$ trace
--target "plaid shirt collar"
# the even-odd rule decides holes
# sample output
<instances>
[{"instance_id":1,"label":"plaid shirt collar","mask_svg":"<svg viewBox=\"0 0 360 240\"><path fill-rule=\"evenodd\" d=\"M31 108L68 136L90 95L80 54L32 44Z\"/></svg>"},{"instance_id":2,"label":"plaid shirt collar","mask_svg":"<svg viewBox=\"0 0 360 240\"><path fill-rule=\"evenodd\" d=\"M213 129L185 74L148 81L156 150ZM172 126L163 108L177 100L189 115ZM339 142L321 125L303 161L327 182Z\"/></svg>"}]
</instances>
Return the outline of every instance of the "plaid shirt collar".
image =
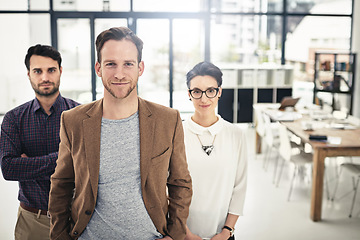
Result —
<instances>
[{"instance_id":1,"label":"plaid shirt collar","mask_svg":"<svg viewBox=\"0 0 360 240\"><path fill-rule=\"evenodd\" d=\"M60 108L62 102L64 101L60 93L59 94L56 100L50 109L50 110L52 113L58 109ZM34 113L40 110L40 111L44 112L43 108L42 108L40 103L38 99L35 96L33 107L32 105L32 110Z\"/></svg>"}]
</instances>

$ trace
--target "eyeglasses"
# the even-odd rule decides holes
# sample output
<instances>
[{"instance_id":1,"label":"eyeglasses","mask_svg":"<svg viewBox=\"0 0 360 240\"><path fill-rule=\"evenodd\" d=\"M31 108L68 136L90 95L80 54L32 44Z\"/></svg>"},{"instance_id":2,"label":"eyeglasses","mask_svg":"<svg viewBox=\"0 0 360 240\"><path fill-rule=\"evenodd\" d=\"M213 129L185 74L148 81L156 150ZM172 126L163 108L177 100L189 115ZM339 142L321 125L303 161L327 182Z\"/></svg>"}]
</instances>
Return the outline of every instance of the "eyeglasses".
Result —
<instances>
[{"instance_id":1,"label":"eyeglasses","mask_svg":"<svg viewBox=\"0 0 360 240\"><path fill-rule=\"evenodd\" d=\"M210 88L204 91L200 90L201 89L193 88L195 89L190 89L188 90L191 96L195 99L200 99L203 95L204 92L206 96L208 97L206 98L212 98L216 97L219 91L219 88Z\"/></svg>"}]
</instances>

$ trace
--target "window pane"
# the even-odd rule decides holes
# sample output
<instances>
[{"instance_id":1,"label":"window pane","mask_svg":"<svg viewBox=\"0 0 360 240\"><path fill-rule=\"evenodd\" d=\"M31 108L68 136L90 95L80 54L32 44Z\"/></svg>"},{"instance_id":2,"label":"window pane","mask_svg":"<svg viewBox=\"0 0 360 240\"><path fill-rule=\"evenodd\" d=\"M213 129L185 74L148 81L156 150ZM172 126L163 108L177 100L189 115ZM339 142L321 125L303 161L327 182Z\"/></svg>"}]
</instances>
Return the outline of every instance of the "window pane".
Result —
<instances>
[{"instance_id":1,"label":"window pane","mask_svg":"<svg viewBox=\"0 0 360 240\"><path fill-rule=\"evenodd\" d=\"M174 63L173 86L173 107L177 109L181 112L183 118L185 118L185 114L194 111L193 105L189 99L187 94L186 77L186 73L194 67L194 65L204 60L204 34L203 21L199 20L183 20L178 19L173 21L173 39L174 45L173 49L174 53Z\"/></svg>"},{"instance_id":2,"label":"window pane","mask_svg":"<svg viewBox=\"0 0 360 240\"><path fill-rule=\"evenodd\" d=\"M44 10L48 11L50 8L49 4L49 0L30 0L30 10Z\"/></svg>"},{"instance_id":3,"label":"window pane","mask_svg":"<svg viewBox=\"0 0 360 240\"><path fill-rule=\"evenodd\" d=\"M96 41L96 37L103 31L108 29L112 27L116 27L123 26L127 27L127 19L114 19L110 18L112 19L95 19L95 37L94 42ZM103 94L104 90L101 78L96 75L96 99L99 99L103 97ZM97 61L97 57L95 52L95 56L96 60L94 61ZM95 50L96 52L96 47Z\"/></svg>"},{"instance_id":4,"label":"window pane","mask_svg":"<svg viewBox=\"0 0 360 240\"><path fill-rule=\"evenodd\" d=\"M59 19L57 23L58 25L58 47L63 59L63 71L61 81L61 88L60 88L62 95L69 97L81 103L86 103L92 101L91 86L91 71L93 70L91 66L90 39L90 34L89 19Z\"/></svg>"},{"instance_id":5,"label":"window pane","mask_svg":"<svg viewBox=\"0 0 360 240\"><path fill-rule=\"evenodd\" d=\"M27 70L24 63L25 56L29 47L38 43L49 45L51 44L50 37L50 18L48 14L0 14L0 23L12 23L10 24L0 24L0 32L4 33L0 39L0 51L2 56L0 59L0 64L2 71L0 71L0 79L1 83L0 92L0 113L4 113L13 108L29 100L34 98L34 92L32 89L27 76ZM35 28L28 28L31 26L38 26Z\"/></svg>"},{"instance_id":6,"label":"window pane","mask_svg":"<svg viewBox=\"0 0 360 240\"><path fill-rule=\"evenodd\" d=\"M12 1L6 0L0 0L0 10L17 10L21 11L24 10L28 10L28 4L27 0L10 0Z\"/></svg>"},{"instance_id":7,"label":"window pane","mask_svg":"<svg viewBox=\"0 0 360 240\"><path fill-rule=\"evenodd\" d=\"M168 20L139 19L137 22L137 35L144 41L143 55L143 59L145 66L144 74L139 78L138 87L139 96L145 99L167 106L169 106L169 37L169 24Z\"/></svg>"},{"instance_id":8,"label":"window pane","mask_svg":"<svg viewBox=\"0 0 360 240\"><path fill-rule=\"evenodd\" d=\"M316 14L351 14L352 10L351 11L352 5L352 0L310 0L306 1L300 0L288 0L287 8L288 12L296 12Z\"/></svg>"},{"instance_id":9,"label":"window pane","mask_svg":"<svg viewBox=\"0 0 360 240\"><path fill-rule=\"evenodd\" d=\"M282 11L282 4L283 0L274 0L270 1L266 0L260 0L256 1L252 0L243 0L239 1L233 0L211 0L212 4L211 9L212 12L245 12L243 13L252 12L272 12L276 11L278 12Z\"/></svg>"},{"instance_id":10,"label":"window pane","mask_svg":"<svg viewBox=\"0 0 360 240\"><path fill-rule=\"evenodd\" d=\"M287 29L288 30L285 47L285 54L286 62L294 66L294 81L301 82L302 89L308 89L312 90L313 86L314 72L314 56L316 51L326 50L337 51L350 50L351 19L347 17L326 17L306 16L304 17L289 17ZM305 101L308 103L312 103L312 92L307 91L307 93L299 93L298 97L302 97L301 101Z\"/></svg>"},{"instance_id":11,"label":"window pane","mask_svg":"<svg viewBox=\"0 0 360 240\"><path fill-rule=\"evenodd\" d=\"M157 12L163 12L161 11L170 12L193 12L204 11L206 10L206 6L207 0L169 0L163 1L165 0L134 0L133 4L134 11Z\"/></svg>"},{"instance_id":12,"label":"window pane","mask_svg":"<svg viewBox=\"0 0 360 240\"><path fill-rule=\"evenodd\" d=\"M281 17L277 16L246 16L218 15L213 18L211 22L211 60L214 62L219 62L233 64L233 63L250 64L273 63L281 64Z\"/></svg>"},{"instance_id":13,"label":"window pane","mask_svg":"<svg viewBox=\"0 0 360 240\"><path fill-rule=\"evenodd\" d=\"M118 0L114 1L106 0L76 0L78 1L70 0L54 0L54 10L61 11L130 11L130 0Z\"/></svg>"}]
</instances>

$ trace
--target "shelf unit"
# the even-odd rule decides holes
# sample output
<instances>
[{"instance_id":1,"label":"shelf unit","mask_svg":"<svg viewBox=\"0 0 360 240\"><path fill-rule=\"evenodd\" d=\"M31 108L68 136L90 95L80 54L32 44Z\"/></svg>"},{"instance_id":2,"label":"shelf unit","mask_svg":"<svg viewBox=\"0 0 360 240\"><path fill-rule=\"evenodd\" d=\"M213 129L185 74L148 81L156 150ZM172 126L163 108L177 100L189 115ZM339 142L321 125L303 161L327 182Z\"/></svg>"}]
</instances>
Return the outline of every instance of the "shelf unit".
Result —
<instances>
[{"instance_id":1,"label":"shelf unit","mask_svg":"<svg viewBox=\"0 0 360 240\"><path fill-rule=\"evenodd\" d=\"M313 102L317 104L322 104L320 100L324 97L318 96L324 93L327 93L331 95L331 105L333 110L340 110L336 102L337 96L343 95L348 96L349 99L346 104L346 108L348 108L349 114L352 114L353 100L353 93L354 89L355 79L356 54L349 52L334 52L328 51L326 52L315 52L314 75L314 93Z\"/></svg>"},{"instance_id":2,"label":"shelf unit","mask_svg":"<svg viewBox=\"0 0 360 240\"><path fill-rule=\"evenodd\" d=\"M253 104L258 103L275 103L280 102L283 97L292 95L292 90L293 70L292 66L286 65L278 65L273 64L269 65L244 65L220 66L223 73L223 77L224 81L222 86L223 90L221 99L218 104L218 113L226 120L233 123L238 123L253 122Z\"/></svg>"}]
</instances>

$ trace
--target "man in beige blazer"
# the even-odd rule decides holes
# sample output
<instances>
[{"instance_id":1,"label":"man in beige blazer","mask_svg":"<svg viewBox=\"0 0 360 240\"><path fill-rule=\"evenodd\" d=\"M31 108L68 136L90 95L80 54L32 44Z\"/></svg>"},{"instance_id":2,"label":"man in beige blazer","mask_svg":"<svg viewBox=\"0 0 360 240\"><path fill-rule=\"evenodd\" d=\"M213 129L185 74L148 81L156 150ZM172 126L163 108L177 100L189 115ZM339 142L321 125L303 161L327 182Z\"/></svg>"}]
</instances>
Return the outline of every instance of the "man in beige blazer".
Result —
<instances>
[{"instance_id":1,"label":"man in beige blazer","mask_svg":"<svg viewBox=\"0 0 360 240\"><path fill-rule=\"evenodd\" d=\"M98 60L95 66L96 73L102 80L104 87L104 98L62 113L61 122L59 154L55 171L51 178L51 186L49 204L49 211L51 216L50 239L185 239L186 224L192 193L191 178L188 172L184 146L182 122L178 111L142 99L137 96L137 82L144 70L144 64L141 60L142 41L126 27L110 28L98 35L96 42Z\"/></svg>"}]
</instances>

